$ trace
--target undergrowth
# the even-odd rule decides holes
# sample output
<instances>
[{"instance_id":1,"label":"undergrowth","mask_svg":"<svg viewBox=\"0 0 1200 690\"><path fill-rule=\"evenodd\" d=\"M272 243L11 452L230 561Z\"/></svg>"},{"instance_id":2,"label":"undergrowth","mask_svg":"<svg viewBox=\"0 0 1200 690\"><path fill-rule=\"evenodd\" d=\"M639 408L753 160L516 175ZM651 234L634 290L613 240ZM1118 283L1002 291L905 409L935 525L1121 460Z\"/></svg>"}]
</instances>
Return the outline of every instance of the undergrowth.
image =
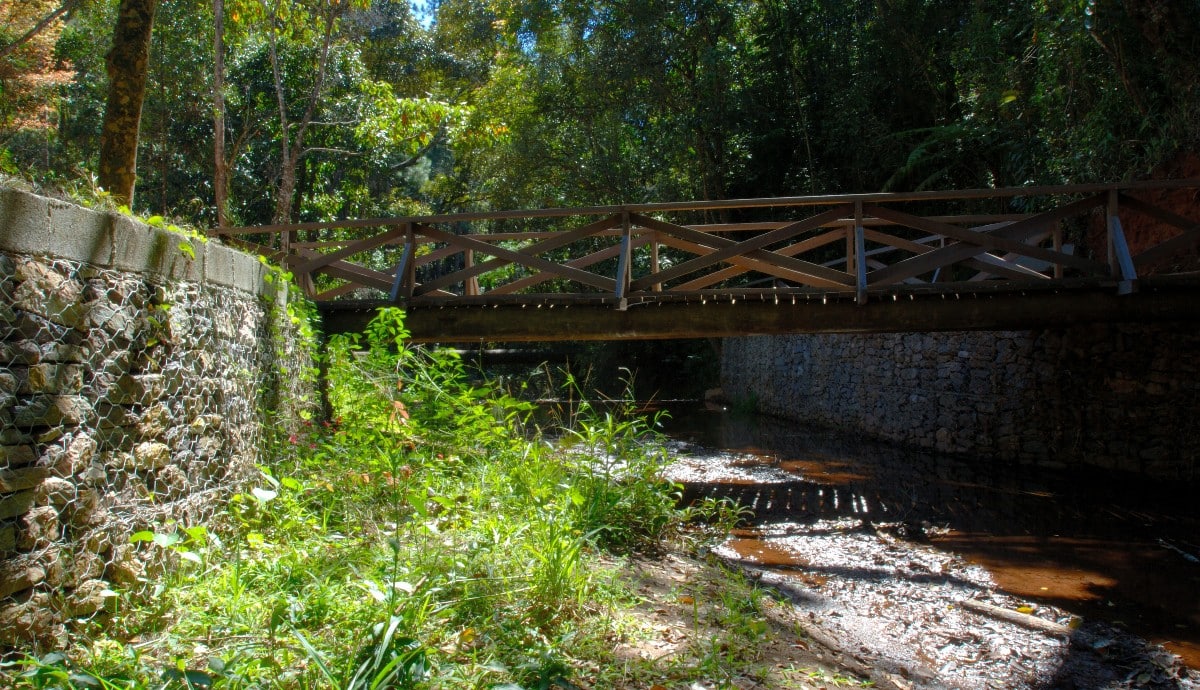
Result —
<instances>
[{"instance_id":1,"label":"undergrowth","mask_svg":"<svg viewBox=\"0 0 1200 690\"><path fill-rule=\"evenodd\" d=\"M553 430L535 427L532 406L468 377L454 352L409 349L400 311L384 310L363 338L335 336L329 344L329 395L335 417L294 434L274 433L271 465L209 525L183 525L168 533L133 535L138 548L156 550L171 565L158 577L114 594L106 611L77 625L75 649L10 661L0 671L0 680L16 688L575 688L572 677L584 671L603 678L629 595L598 563L597 551L621 554L652 550L690 517L676 507L677 489L660 478L663 459L647 421L614 410L575 409L572 428Z\"/></svg>"}]
</instances>

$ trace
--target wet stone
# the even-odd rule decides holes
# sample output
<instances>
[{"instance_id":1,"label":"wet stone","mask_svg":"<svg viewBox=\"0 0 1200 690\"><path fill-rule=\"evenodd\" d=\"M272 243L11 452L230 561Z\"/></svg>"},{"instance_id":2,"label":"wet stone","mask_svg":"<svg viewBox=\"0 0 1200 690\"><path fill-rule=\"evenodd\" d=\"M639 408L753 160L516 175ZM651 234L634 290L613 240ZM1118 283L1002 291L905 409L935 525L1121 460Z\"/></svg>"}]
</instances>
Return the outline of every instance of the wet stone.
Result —
<instances>
[{"instance_id":1,"label":"wet stone","mask_svg":"<svg viewBox=\"0 0 1200 690\"><path fill-rule=\"evenodd\" d=\"M95 551L80 549L64 560L66 567L64 574L64 580L68 585L81 583L101 577L104 571L104 561Z\"/></svg>"},{"instance_id":2,"label":"wet stone","mask_svg":"<svg viewBox=\"0 0 1200 690\"><path fill-rule=\"evenodd\" d=\"M86 399L78 396L38 396L15 408L14 423L19 427L29 427L67 425L78 425L87 418L90 407Z\"/></svg>"},{"instance_id":3,"label":"wet stone","mask_svg":"<svg viewBox=\"0 0 1200 690\"><path fill-rule=\"evenodd\" d=\"M116 405L105 402L97 405L96 410L98 421L98 426L102 429L110 429L116 427L130 427L137 424L137 417L124 405Z\"/></svg>"},{"instance_id":4,"label":"wet stone","mask_svg":"<svg viewBox=\"0 0 1200 690\"><path fill-rule=\"evenodd\" d=\"M61 340L46 344L40 348L38 359L50 362L87 363L89 357L89 350L76 343L68 343Z\"/></svg>"},{"instance_id":5,"label":"wet stone","mask_svg":"<svg viewBox=\"0 0 1200 690\"><path fill-rule=\"evenodd\" d=\"M115 601L115 595L112 591L109 583L102 580L87 580L80 583L66 599L64 612L70 617L82 617L89 616L105 608L110 601Z\"/></svg>"},{"instance_id":6,"label":"wet stone","mask_svg":"<svg viewBox=\"0 0 1200 690\"><path fill-rule=\"evenodd\" d=\"M105 570L107 578L118 584L128 586L134 585L145 573L145 565L137 556L135 549L128 544L124 544L114 547L111 561L107 565Z\"/></svg>"},{"instance_id":7,"label":"wet stone","mask_svg":"<svg viewBox=\"0 0 1200 690\"><path fill-rule=\"evenodd\" d=\"M53 506L58 509L63 509L75 500L78 492L74 483L59 477L48 477L39 485L37 501L40 504L45 504Z\"/></svg>"},{"instance_id":8,"label":"wet stone","mask_svg":"<svg viewBox=\"0 0 1200 690\"><path fill-rule=\"evenodd\" d=\"M20 385L17 376L10 370L8 371L0 371L0 395L6 395L11 396L17 393Z\"/></svg>"},{"instance_id":9,"label":"wet stone","mask_svg":"<svg viewBox=\"0 0 1200 690\"><path fill-rule=\"evenodd\" d=\"M154 439L164 436L172 422L172 416L166 404L158 403L146 409L138 422L138 430L142 437L148 439Z\"/></svg>"},{"instance_id":10,"label":"wet stone","mask_svg":"<svg viewBox=\"0 0 1200 690\"><path fill-rule=\"evenodd\" d=\"M133 453L134 469L141 471L157 470L169 464L171 459L171 448L164 443L152 442L143 442L136 446Z\"/></svg>"},{"instance_id":11,"label":"wet stone","mask_svg":"<svg viewBox=\"0 0 1200 690\"><path fill-rule=\"evenodd\" d=\"M120 377L108 392L107 401L114 404L148 404L163 394L163 379L161 375L155 374L148 375L133 375Z\"/></svg>"},{"instance_id":12,"label":"wet stone","mask_svg":"<svg viewBox=\"0 0 1200 690\"><path fill-rule=\"evenodd\" d=\"M22 392L35 394L42 393L56 395L79 393L83 387L83 369L80 365L43 363L29 367Z\"/></svg>"},{"instance_id":13,"label":"wet stone","mask_svg":"<svg viewBox=\"0 0 1200 690\"><path fill-rule=\"evenodd\" d=\"M6 554L16 549L17 537L17 528L15 524L11 523L0 523L0 554Z\"/></svg>"},{"instance_id":14,"label":"wet stone","mask_svg":"<svg viewBox=\"0 0 1200 690\"><path fill-rule=\"evenodd\" d=\"M50 470L44 467L28 467L14 470L0 470L0 493L9 493L27 490L39 485L49 476Z\"/></svg>"},{"instance_id":15,"label":"wet stone","mask_svg":"<svg viewBox=\"0 0 1200 690\"><path fill-rule=\"evenodd\" d=\"M19 467L31 464L37 460L37 455L32 446L26 443L19 445L8 445L0 446L0 467Z\"/></svg>"},{"instance_id":16,"label":"wet stone","mask_svg":"<svg viewBox=\"0 0 1200 690\"><path fill-rule=\"evenodd\" d=\"M0 644L16 645L39 641L48 644L61 644L54 641L63 636L62 628L56 618L47 596L43 594L36 594L27 601L5 605L0 603Z\"/></svg>"},{"instance_id":17,"label":"wet stone","mask_svg":"<svg viewBox=\"0 0 1200 690\"><path fill-rule=\"evenodd\" d=\"M28 556L0 563L0 600L8 597L15 593L30 589L46 579L46 569L41 565L32 561Z\"/></svg>"},{"instance_id":18,"label":"wet stone","mask_svg":"<svg viewBox=\"0 0 1200 690\"><path fill-rule=\"evenodd\" d=\"M33 491L27 491L1 496L0 497L0 520L4 520L16 517L27 512L35 505L36 499L36 493Z\"/></svg>"},{"instance_id":19,"label":"wet stone","mask_svg":"<svg viewBox=\"0 0 1200 690\"><path fill-rule=\"evenodd\" d=\"M41 506L33 509L18 520L22 528L19 532L18 549L27 550L46 546L58 540L61 536L59 525L59 515L57 509L49 506Z\"/></svg>"}]
</instances>

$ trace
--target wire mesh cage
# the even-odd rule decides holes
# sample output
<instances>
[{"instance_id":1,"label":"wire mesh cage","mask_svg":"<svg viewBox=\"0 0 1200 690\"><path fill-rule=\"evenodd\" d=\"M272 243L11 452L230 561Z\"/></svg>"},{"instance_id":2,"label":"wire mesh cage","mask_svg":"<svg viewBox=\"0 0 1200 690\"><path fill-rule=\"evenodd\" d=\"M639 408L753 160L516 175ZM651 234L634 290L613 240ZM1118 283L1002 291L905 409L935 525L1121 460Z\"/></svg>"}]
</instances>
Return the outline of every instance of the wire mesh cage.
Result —
<instances>
[{"instance_id":1,"label":"wire mesh cage","mask_svg":"<svg viewBox=\"0 0 1200 690\"><path fill-rule=\"evenodd\" d=\"M291 335L292 320L281 309L281 297L263 297L222 286L161 278L59 259L0 253L0 617L0 649L45 648L62 645L72 625L102 621L117 609L119 598L144 593L157 570L179 555L159 542L130 539L135 533L179 534L211 517L221 502L253 475L263 446L264 422L279 408L305 398L304 350ZM286 375L279 364L286 359L295 359ZM284 409L278 416L287 420L295 410Z\"/></svg>"}]
</instances>

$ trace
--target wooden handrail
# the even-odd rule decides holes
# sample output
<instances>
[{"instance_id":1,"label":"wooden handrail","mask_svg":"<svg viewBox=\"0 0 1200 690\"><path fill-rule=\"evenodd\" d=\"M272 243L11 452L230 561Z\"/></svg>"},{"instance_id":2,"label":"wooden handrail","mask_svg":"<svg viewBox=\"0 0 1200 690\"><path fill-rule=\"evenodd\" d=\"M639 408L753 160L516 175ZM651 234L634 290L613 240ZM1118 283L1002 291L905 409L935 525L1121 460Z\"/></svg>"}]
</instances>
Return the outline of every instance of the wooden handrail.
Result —
<instances>
[{"instance_id":1,"label":"wooden handrail","mask_svg":"<svg viewBox=\"0 0 1200 690\"><path fill-rule=\"evenodd\" d=\"M1200 223L1129 195L1134 191L1200 188L1200 179L955 191L837 195L473 213L280 225L222 231L236 243L241 233L284 233L290 240L286 249L262 248L291 269L310 295L316 291L315 275L323 273L336 281L320 283L321 299L350 296L360 288L386 292L391 300L410 306L521 302L540 284L551 280L572 286L564 299L591 302L605 294L617 309L690 294L738 294L764 277L780 288L824 291L828 295L846 295L863 305L885 290L924 285L936 290L959 284L1016 286L1031 283L1066 284L1075 278L1115 279L1122 294L1137 289L1139 276L1200 247ZM1041 212L931 215L895 208L900 203L940 200L985 200L1018 196L1054 196ZM771 207L783 209L781 220L711 223L673 222L653 214L680 211ZM1136 246L1132 256L1118 211L1140 214L1183 232L1152 247ZM1107 226L1112 256L1092 258L1063 243L1064 221ZM459 234L452 225L463 221L566 218L563 230ZM372 228L370 236L351 240L298 242L297 232L331 228ZM377 250L398 245L405 247L399 265L383 265L380 255L395 261L395 249L381 255ZM353 257L370 253L374 269L352 262Z\"/></svg>"},{"instance_id":2,"label":"wooden handrail","mask_svg":"<svg viewBox=\"0 0 1200 690\"><path fill-rule=\"evenodd\" d=\"M633 214L719 210L798 207L862 203L904 203L928 201L975 200L980 199L1105 194L1111 191L1123 192L1161 190L1200 187L1200 177L1181 180L1139 181L1108 183L893 193L887 192L676 202L481 212L283 224L248 227L213 229L212 234L217 236L302 231L334 228L389 227L409 223L434 224L495 220L555 218L620 214L627 212Z\"/></svg>"}]
</instances>

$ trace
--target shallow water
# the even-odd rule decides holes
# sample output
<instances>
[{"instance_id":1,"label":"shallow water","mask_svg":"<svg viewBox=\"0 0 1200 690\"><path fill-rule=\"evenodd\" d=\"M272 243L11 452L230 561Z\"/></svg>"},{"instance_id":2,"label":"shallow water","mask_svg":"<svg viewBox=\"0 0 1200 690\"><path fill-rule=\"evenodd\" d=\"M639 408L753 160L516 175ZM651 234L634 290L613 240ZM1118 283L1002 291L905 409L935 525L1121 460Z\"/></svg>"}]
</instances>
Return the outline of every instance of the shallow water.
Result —
<instances>
[{"instance_id":1,"label":"shallow water","mask_svg":"<svg viewBox=\"0 0 1200 690\"><path fill-rule=\"evenodd\" d=\"M731 498L754 511L753 524L726 545L747 560L769 568L798 571L807 564L794 562L796 556L761 537L759 527L782 522L814 524L831 520L859 520L868 528L883 528L906 540L926 542L985 568L999 588L1012 595L1064 609L1090 620L1103 620L1164 645L1192 668L1200 668L1200 501L1195 500L1200 486L1150 482L1091 468L1061 473L1026 466L998 464L908 450L842 433L769 418L681 407L673 409L663 428L670 437L687 444L670 473L691 498L707 495Z\"/></svg>"}]
</instances>

